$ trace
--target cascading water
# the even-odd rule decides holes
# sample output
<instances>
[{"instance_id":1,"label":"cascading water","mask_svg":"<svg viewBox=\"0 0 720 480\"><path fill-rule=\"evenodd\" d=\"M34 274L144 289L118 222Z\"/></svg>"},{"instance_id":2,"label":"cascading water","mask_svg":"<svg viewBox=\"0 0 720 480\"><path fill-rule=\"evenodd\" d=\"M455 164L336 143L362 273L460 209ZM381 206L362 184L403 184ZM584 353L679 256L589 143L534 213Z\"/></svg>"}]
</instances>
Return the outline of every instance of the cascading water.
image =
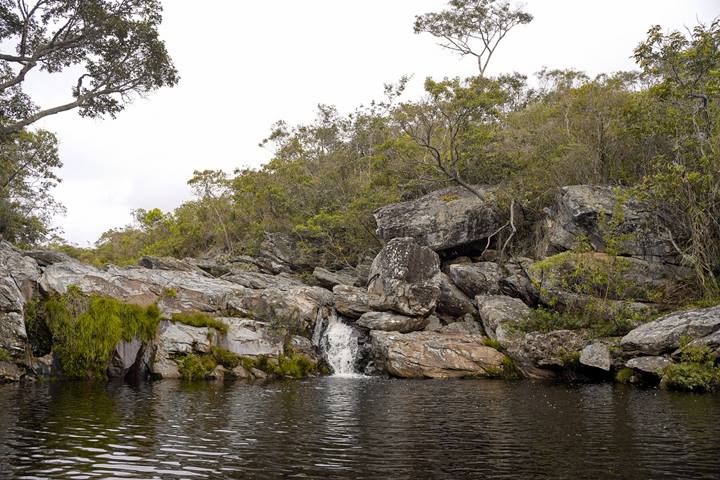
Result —
<instances>
[{"instance_id":1,"label":"cascading water","mask_svg":"<svg viewBox=\"0 0 720 480\"><path fill-rule=\"evenodd\" d=\"M351 326L343 322L337 315L334 314L329 317L327 326L322 334L322 338L320 344L325 356L327 362L333 371L334 376L353 376L358 375L355 371L355 364L359 349L357 334Z\"/></svg>"}]
</instances>

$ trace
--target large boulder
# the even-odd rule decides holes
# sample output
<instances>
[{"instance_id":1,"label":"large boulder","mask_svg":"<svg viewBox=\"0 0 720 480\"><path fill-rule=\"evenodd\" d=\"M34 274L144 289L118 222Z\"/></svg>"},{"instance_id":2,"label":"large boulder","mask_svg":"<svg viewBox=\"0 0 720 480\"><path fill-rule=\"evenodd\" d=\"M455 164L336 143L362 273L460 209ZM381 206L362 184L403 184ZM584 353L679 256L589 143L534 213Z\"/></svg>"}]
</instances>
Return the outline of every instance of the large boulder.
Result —
<instances>
[{"instance_id":1,"label":"large boulder","mask_svg":"<svg viewBox=\"0 0 720 480\"><path fill-rule=\"evenodd\" d=\"M453 187L433 192L415 200L389 205L378 210L374 214L377 225L377 235L386 242L395 238L412 237L418 244L430 247L437 251L455 248L488 238L501 226L501 220L494 207L494 198L490 187L475 186L482 198L462 187Z\"/></svg>"},{"instance_id":2,"label":"large boulder","mask_svg":"<svg viewBox=\"0 0 720 480\"><path fill-rule=\"evenodd\" d=\"M270 356L277 356L283 352L283 343L281 337L272 333L270 327L267 323L246 319L227 317L218 319L229 326L226 334L220 335L217 341L218 346L235 354L243 356L257 356L261 355Z\"/></svg>"},{"instance_id":3,"label":"large boulder","mask_svg":"<svg viewBox=\"0 0 720 480\"><path fill-rule=\"evenodd\" d=\"M497 263L491 262L479 262L477 263L457 263L449 265L447 269L447 273L452 282L470 298L483 294L494 295L500 293L500 281L504 276L503 270Z\"/></svg>"},{"instance_id":4,"label":"large boulder","mask_svg":"<svg viewBox=\"0 0 720 480\"><path fill-rule=\"evenodd\" d=\"M609 372L612 366L612 356L608 346L600 342L596 342L587 346L580 352L579 363L584 366L598 369L607 372Z\"/></svg>"},{"instance_id":5,"label":"large boulder","mask_svg":"<svg viewBox=\"0 0 720 480\"><path fill-rule=\"evenodd\" d=\"M636 372L647 376L660 377L664 368L665 368L673 363L669 358L662 356L643 356L628 360L625 364L626 367L635 370Z\"/></svg>"},{"instance_id":6,"label":"large boulder","mask_svg":"<svg viewBox=\"0 0 720 480\"><path fill-rule=\"evenodd\" d=\"M542 379L556 378L560 373L573 366L572 364L579 359L580 351L588 344L588 335L586 331L563 330L557 330L548 332L532 332L528 333L512 332L498 340L508 356L512 358L516 365L526 377Z\"/></svg>"},{"instance_id":7,"label":"large boulder","mask_svg":"<svg viewBox=\"0 0 720 480\"><path fill-rule=\"evenodd\" d=\"M671 313L651 322L642 325L634 329L622 338L621 345L627 352L637 352L647 355L659 355L673 351L679 347L681 339L686 336L695 339L707 336L720 330L720 305L708 308Z\"/></svg>"},{"instance_id":8,"label":"large boulder","mask_svg":"<svg viewBox=\"0 0 720 480\"><path fill-rule=\"evenodd\" d=\"M154 344L154 350L151 365L151 373L155 376L161 378L180 378L178 364L173 360L178 356L193 353L206 353L210 351L214 335L208 327L196 327L169 321L163 321L158 327L158 332Z\"/></svg>"},{"instance_id":9,"label":"large boulder","mask_svg":"<svg viewBox=\"0 0 720 480\"><path fill-rule=\"evenodd\" d=\"M138 338L134 338L129 341L121 340L116 346L111 356L110 363L108 367L107 373L110 378L123 378L137 362L144 346L143 342Z\"/></svg>"},{"instance_id":10,"label":"large boulder","mask_svg":"<svg viewBox=\"0 0 720 480\"><path fill-rule=\"evenodd\" d=\"M558 252L575 248L580 237L588 241L594 250L605 251L607 247L608 225L614 224L613 235L627 237L617 245L619 254L657 261L675 263L678 259L677 253L667 232L654 228L651 216L646 205L634 198L627 198L626 192L613 187L588 185L576 185L561 188L554 205L546 219L545 234L541 256L547 256Z\"/></svg>"},{"instance_id":11,"label":"large boulder","mask_svg":"<svg viewBox=\"0 0 720 480\"><path fill-rule=\"evenodd\" d=\"M333 289L334 307L343 316L351 318L358 318L371 310L369 303L368 294L366 288L355 287L346 285L336 285Z\"/></svg>"},{"instance_id":12,"label":"large boulder","mask_svg":"<svg viewBox=\"0 0 720 480\"><path fill-rule=\"evenodd\" d=\"M374 330L407 333L424 329L428 323L427 318L417 317L409 317L389 312L369 312L362 315L356 322L357 325L370 330Z\"/></svg>"},{"instance_id":13,"label":"large boulder","mask_svg":"<svg viewBox=\"0 0 720 480\"><path fill-rule=\"evenodd\" d=\"M418 245L412 238L393 238L377 255L372 265L368 289L368 297L370 306L376 310L391 310L405 315L416 316L424 316L428 314L435 308L440 297L440 261L438 255L428 247Z\"/></svg>"},{"instance_id":14,"label":"large boulder","mask_svg":"<svg viewBox=\"0 0 720 480\"><path fill-rule=\"evenodd\" d=\"M404 378L452 378L463 377L496 376L502 373L504 368L503 360L506 356L492 348L483 344L485 339L482 335L450 334L424 331L406 334L374 331L371 334L372 349L376 367L392 376Z\"/></svg>"},{"instance_id":15,"label":"large boulder","mask_svg":"<svg viewBox=\"0 0 720 480\"><path fill-rule=\"evenodd\" d=\"M319 285L323 287L332 289L335 285L344 285L353 286L359 283L356 270L348 267L338 271L333 272L321 267L316 267L313 271L313 276Z\"/></svg>"},{"instance_id":16,"label":"large boulder","mask_svg":"<svg viewBox=\"0 0 720 480\"><path fill-rule=\"evenodd\" d=\"M495 339L501 342L508 336L513 327L528 319L531 312L529 308L520 299L505 296L495 295L481 295L476 297L479 315L486 333L490 338Z\"/></svg>"},{"instance_id":17,"label":"large boulder","mask_svg":"<svg viewBox=\"0 0 720 480\"><path fill-rule=\"evenodd\" d=\"M440 284L440 295L437 304L436 311L439 316L454 318L461 317L467 314L473 315L476 314L476 309L471 299L452 282L443 272L439 274Z\"/></svg>"}]
</instances>

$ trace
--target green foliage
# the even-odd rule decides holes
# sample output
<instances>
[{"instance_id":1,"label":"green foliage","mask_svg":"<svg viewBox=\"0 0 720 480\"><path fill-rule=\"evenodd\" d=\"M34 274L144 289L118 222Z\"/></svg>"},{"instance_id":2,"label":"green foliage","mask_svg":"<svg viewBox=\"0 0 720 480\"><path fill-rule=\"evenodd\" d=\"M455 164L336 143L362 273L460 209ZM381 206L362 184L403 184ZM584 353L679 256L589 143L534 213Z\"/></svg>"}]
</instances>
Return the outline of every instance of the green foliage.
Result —
<instances>
[{"instance_id":1,"label":"green foliage","mask_svg":"<svg viewBox=\"0 0 720 480\"><path fill-rule=\"evenodd\" d=\"M703 392L712 391L720 387L720 368L716 363L716 359L707 346L691 346L687 345L682 348L679 363L669 365L663 369L661 385L668 389L695 392Z\"/></svg>"},{"instance_id":2,"label":"green foliage","mask_svg":"<svg viewBox=\"0 0 720 480\"><path fill-rule=\"evenodd\" d=\"M160 295L164 298L166 298L173 299L177 297L177 292L175 289L171 288L164 288L162 294Z\"/></svg>"},{"instance_id":3,"label":"green foliage","mask_svg":"<svg viewBox=\"0 0 720 480\"><path fill-rule=\"evenodd\" d=\"M502 377L506 380L519 380L525 377L522 372L517 366L513 360L509 356L505 356L502 361Z\"/></svg>"},{"instance_id":4,"label":"green foliage","mask_svg":"<svg viewBox=\"0 0 720 480\"><path fill-rule=\"evenodd\" d=\"M51 297L37 308L42 311L37 315L46 325L52 337L52 349L62 365L63 371L68 377L98 379L104 378L110 357L117 343L122 340L129 341L136 337L147 343L155 334L160 317L160 313L156 305L145 307L135 305L125 304L113 298L94 295L86 296L74 287L70 287L65 295Z\"/></svg>"},{"instance_id":5,"label":"green foliage","mask_svg":"<svg viewBox=\"0 0 720 480\"><path fill-rule=\"evenodd\" d=\"M8 362L12 362L12 357L8 351L4 348L0 347L0 361Z\"/></svg>"},{"instance_id":6,"label":"green foliage","mask_svg":"<svg viewBox=\"0 0 720 480\"><path fill-rule=\"evenodd\" d=\"M213 355L198 355L191 353L177 360L179 371L182 379L189 381L205 379L204 378L214 370L218 363Z\"/></svg>"},{"instance_id":7,"label":"green foliage","mask_svg":"<svg viewBox=\"0 0 720 480\"><path fill-rule=\"evenodd\" d=\"M242 360L239 356L227 350L216 346L211 349L211 353L217 363L217 364L221 365L227 369L231 370L241 364Z\"/></svg>"},{"instance_id":8,"label":"green foliage","mask_svg":"<svg viewBox=\"0 0 720 480\"><path fill-rule=\"evenodd\" d=\"M172 321L196 327L207 327L212 328L223 334L226 334L228 330L228 326L224 323L206 314L198 312L192 313L177 313L173 314L171 319Z\"/></svg>"},{"instance_id":9,"label":"green foliage","mask_svg":"<svg viewBox=\"0 0 720 480\"><path fill-rule=\"evenodd\" d=\"M634 372L631 368L623 367L616 373L615 378L616 382L625 384L630 382L633 376L634 376Z\"/></svg>"},{"instance_id":10,"label":"green foliage","mask_svg":"<svg viewBox=\"0 0 720 480\"><path fill-rule=\"evenodd\" d=\"M559 357L564 367L573 370L577 370L580 366L580 352L576 351L570 351L563 349L559 352Z\"/></svg>"},{"instance_id":11,"label":"green foliage","mask_svg":"<svg viewBox=\"0 0 720 480\"><path fill-rule=\"evenodd\" d=\"M281 355L278 359L278 374L285 376L296 378L303 378L316 371L317 367L316 363L310 360L309 358L302 354L293 354L290 356Z\"/></svg>"},{"instance_id":12,"label":"green foliage","mask_svg":"<svg viewBox=\"0 0 720 480\"><path fill-rule=\"evenodd\" d=\"M500 344L497 340L490 338L485 338L483 341L484 345L495 349L499 351L503 348L501 346Z\"/></svg>"}]
</instances>

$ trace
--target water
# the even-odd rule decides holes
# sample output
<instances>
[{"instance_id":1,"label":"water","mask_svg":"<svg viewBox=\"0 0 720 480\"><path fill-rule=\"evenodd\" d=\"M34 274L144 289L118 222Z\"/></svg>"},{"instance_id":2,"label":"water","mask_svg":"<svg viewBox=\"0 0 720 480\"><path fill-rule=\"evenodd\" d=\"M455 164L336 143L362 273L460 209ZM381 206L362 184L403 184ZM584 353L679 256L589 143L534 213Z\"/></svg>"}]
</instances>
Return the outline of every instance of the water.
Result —
<instances>
[{"instance_id":1,"label":"water","mask_svg":"<svg viewBox=\"0 0 720 480\"><path fill-rule=\"evenodd\" d=\"M331 315L326 329L323 336L322 348L327 362L336 376L344 376L348 377L357 376L355 369L355 362L358 355L358 346L357 335L352 327L345 323L336 315Z\"/></svg>"},{"instance_id":2,"label":"water","mask_svg":"<svg viewBox=\"0 0 720 480\"><path fill-rule=\"evenodd\" d=\"M47 383L0 386L0 478L233 478L394 478L398 479L455 478L640 479L719 478L720 466L717 443L720 436L720 397L687 395L609 385L566 386L528 382L508 383L490 380L446 381L413 381L328 377L317 379L256 385L215 382L192 384L168 381L131 386L120 384Z\"/></svg>"}]
</instances>

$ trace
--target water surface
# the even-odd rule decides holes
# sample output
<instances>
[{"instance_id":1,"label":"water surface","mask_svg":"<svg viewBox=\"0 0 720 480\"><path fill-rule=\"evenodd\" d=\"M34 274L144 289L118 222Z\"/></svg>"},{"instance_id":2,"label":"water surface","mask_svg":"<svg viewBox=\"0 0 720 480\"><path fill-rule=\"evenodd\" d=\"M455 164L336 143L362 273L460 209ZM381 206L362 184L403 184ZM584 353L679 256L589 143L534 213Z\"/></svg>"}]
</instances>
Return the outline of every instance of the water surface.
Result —
<instances>
[{"instance_id":1,"label":"water surface","mask_svg":"<svg viewBox=\"0 0 720 480\"><path fill-rule=\"evenodd\" d=\"M168 381L131 386L122 384L46 383L0 386L0 478L385 478L408 479L437 478L528 478L573 479L720 478L720 396L678 394L603 384L576 386L524 382L510 383L489 380L457 381L413 381L332 377L317 379L256 385L223 382L188 384Z\"/></svg>"}]
</instances>

